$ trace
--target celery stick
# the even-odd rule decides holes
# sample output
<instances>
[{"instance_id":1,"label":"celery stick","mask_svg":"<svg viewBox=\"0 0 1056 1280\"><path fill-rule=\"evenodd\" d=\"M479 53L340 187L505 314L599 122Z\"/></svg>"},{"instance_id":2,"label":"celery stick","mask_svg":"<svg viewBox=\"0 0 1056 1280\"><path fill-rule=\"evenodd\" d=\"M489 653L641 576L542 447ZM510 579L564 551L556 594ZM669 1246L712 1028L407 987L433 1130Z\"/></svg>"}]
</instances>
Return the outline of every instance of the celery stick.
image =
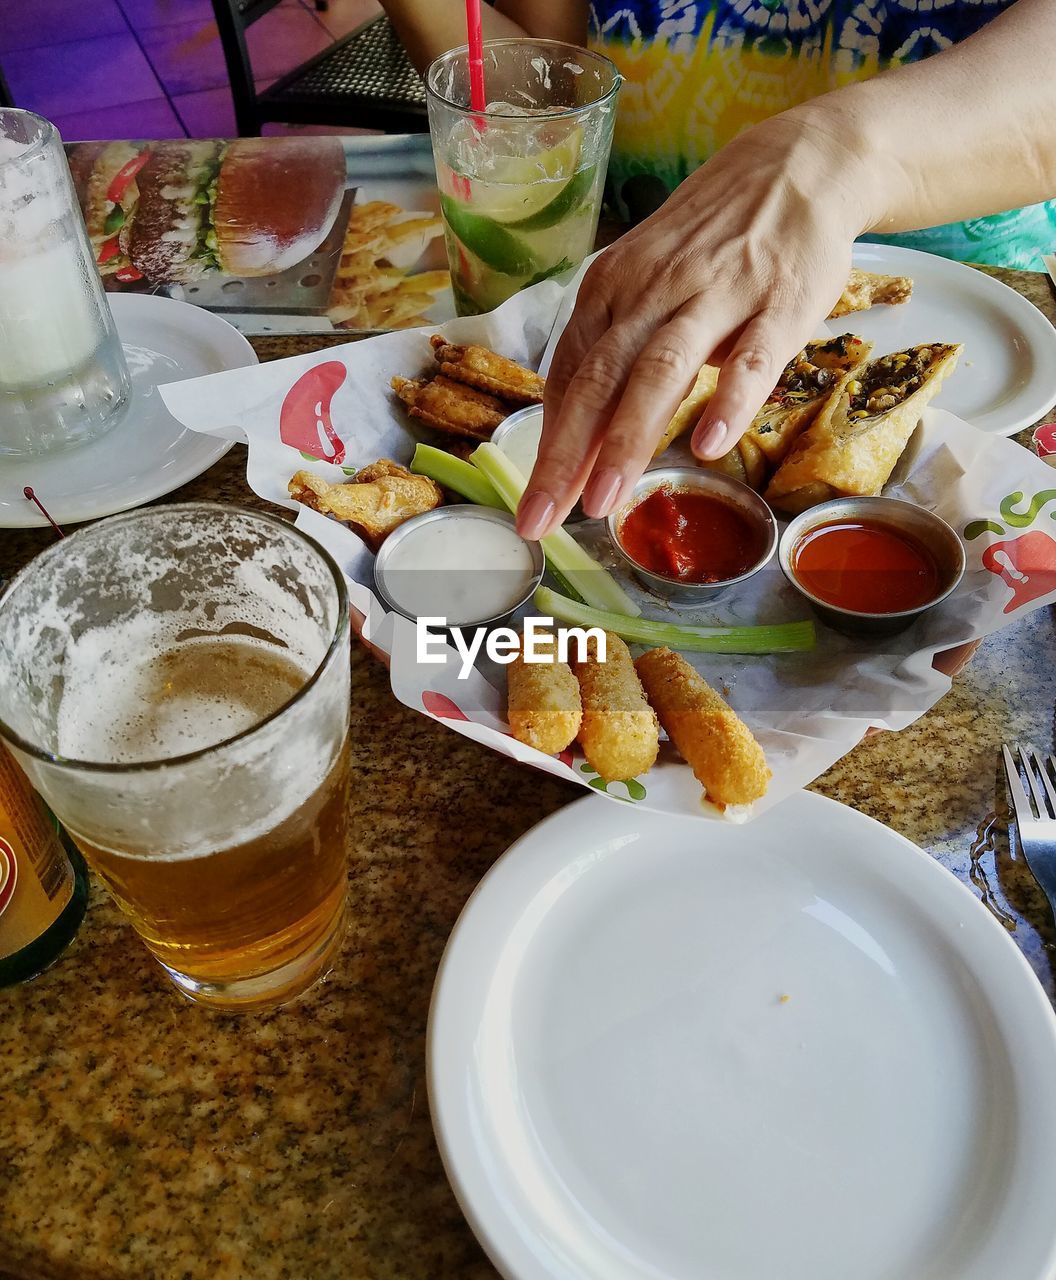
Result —
<instances>
[{"instance_id":1,"label":"celery stick","mask_svg":"<svg viewBox=\"0 0 1056 1280\"><path fill-rule=\"evenodd\" d=\"M505 512L508 508L491 483L481 471L470 463L443 450L426 444L417 443L409 469L414 473L423 475L477 505L491 507Z\"/></svg>"},{"instance_id":2,"label":"celery stick","mask_svg":"<svg viewBox=\"0 0 1056 1280\"><path fill-rule=\"evenodd\" d=\"M569 584L588 606L626 617L637 617L641 610L610 573L605 569L563 529L558 529L540 540L548 562L562 579ZM505 502L511 512L515 512L526 487L526 480L514 463L495 445L483 442L473 453L470 460L488 479Z\"/></svg>"},{"instance_id":3,"label":"celery stick","mask_svg":"<svg viewBox=\"0 0 1056 1280\"><path fill-rule=\"evenodd\" d=\"M411 472L423 475L477 505L492 507L508 514L509 509L482 471L469 463L435 447L418 443L410 465ZM575 600L581 600L580 595L547 557L547 568L562 591Z\"/></svg>"},{"instance_id":4,"label":"celery stick","mask_svg":"<svg viewBox=\"0 0 1056 1280\"><path fill-rule=\"evenodd\" d=\"M534 596L534 603L541 615L550 616L567 625L587 627L596 626L615 633L628 641L645 645L692 651L743 654L758 654L805 651L815 646L815 625L811 620L765 626L699 627L662 622L639 617L633 618L579 604L546 587L539 587Z\"/></svg>"}]
</instances>

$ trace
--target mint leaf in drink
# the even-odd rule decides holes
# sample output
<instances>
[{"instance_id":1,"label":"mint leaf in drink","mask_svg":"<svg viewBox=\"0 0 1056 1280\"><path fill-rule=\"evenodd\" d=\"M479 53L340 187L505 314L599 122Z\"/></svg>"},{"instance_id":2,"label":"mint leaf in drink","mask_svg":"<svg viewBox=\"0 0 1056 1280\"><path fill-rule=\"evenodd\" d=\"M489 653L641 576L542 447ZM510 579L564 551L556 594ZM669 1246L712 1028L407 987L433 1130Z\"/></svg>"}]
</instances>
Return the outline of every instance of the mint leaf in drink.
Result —
<instances>
[{"instance_id":1,"label":"mint leaf in drink","mask_svg":"<svg viewBox=\"0 0 1056 1280\"><path fill-rule=\"evenodd\" d=\"M529 279L520 289L525 289L546 280L560 275L573 269L577 265L565 257L552 267L538 272Z\"/></svg>"}]
</instances>

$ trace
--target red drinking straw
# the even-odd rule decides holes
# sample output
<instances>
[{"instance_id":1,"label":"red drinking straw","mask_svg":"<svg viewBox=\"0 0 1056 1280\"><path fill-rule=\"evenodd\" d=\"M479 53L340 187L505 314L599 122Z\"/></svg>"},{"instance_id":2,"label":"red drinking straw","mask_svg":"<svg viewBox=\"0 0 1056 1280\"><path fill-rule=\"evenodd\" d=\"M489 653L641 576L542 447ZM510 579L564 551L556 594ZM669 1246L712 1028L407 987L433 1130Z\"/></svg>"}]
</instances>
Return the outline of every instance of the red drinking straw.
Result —
<instances>
[{"instance_id":1,"label":"red drinking straw","mask_svg":"<svg viewBox=\"0 0 1056 1280\"><path fill-rule=\"evenodd\" d=\"M466 0L466 7L468 42L468 56L470 83L470 96L471 106L474 111L481 112L485 111L487 103L484 78L482 21L480 0Z\"/></svg>"}]
</instances>

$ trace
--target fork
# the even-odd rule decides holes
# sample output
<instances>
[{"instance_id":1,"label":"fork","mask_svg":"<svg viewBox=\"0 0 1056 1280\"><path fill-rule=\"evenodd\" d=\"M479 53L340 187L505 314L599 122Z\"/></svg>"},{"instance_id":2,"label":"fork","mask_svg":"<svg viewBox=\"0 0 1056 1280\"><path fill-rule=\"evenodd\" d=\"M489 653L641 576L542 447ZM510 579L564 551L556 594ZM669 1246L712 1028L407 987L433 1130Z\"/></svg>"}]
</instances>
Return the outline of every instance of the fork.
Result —
<instances>
[{"instance_id":1,"label":"fork","mask_svg":"<svg viewBox=\"0 0 1056 1280\"><path fill-rule=\"evenodd\" d=\"M1051 755L1043 759L1032 746L1014 745L1019 757L1018 763L1006 743L1002 748L1006 778L1021 848L1031 872L1044 892L1056 917L1056 784L1056 757ZM1025 791L1020 774L1021 767L1026 776L1029 792Z\"/></svg>"}]
</instances>

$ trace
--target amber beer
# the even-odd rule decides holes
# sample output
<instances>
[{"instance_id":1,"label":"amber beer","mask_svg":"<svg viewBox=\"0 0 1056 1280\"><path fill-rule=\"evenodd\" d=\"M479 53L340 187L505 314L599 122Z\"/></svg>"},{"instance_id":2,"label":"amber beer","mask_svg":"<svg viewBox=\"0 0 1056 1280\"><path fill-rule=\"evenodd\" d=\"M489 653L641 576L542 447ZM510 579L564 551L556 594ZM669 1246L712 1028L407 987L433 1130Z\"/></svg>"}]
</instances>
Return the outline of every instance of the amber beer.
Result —
<instances>
[{"instance_id":1,"label":"amber beer","mask_svg":"<svg viewBox=\"0 0 1056 1280\"><path fill-rule=\"evenodd\" d=\"M241 983L290 971L296 986L304 982L304 965L325 966L341 936L347 889L348 748L346 743L311 793L267 830L256 832L252 814L241 812L236 788L225 800L239 820L228 846L169 856L161 849L147 859L134 851L102 847L75 833L74 837L90 866L101 876L153 954L167 969L194 978L201 998L233 981ZM308 677L285 656L241 640L190 644L162 653L137 683L135 705L139 708L134 728L127 723L127 704L116 704L112 721L93 720L92 732L98 739L96 753L118 758L130 754L122 733L134 738L136 753L153 747L152 755L171 752L175 705L196 716L195 734L221 741L233 725L264 719L290 700ZM282 996L270 982L268 1002ZM211 716L212 730L202 721Z\"/></svg>"},{"instance_id":2,"label":"amber beer","mask_svg":"<svg viewBox=\"0 0 1056 1280\"><path fill-rule=\"evenodd\" d=\"M232 1010L273 1006L304 991L330 967L344 937L348 886L349 684L349 605L341 572L323 549L284 521L232 507L189 503L134 512L77 531L36 558L0 600L0 734L171 979L190 999Z\"/></svg>"}]
</instances>

